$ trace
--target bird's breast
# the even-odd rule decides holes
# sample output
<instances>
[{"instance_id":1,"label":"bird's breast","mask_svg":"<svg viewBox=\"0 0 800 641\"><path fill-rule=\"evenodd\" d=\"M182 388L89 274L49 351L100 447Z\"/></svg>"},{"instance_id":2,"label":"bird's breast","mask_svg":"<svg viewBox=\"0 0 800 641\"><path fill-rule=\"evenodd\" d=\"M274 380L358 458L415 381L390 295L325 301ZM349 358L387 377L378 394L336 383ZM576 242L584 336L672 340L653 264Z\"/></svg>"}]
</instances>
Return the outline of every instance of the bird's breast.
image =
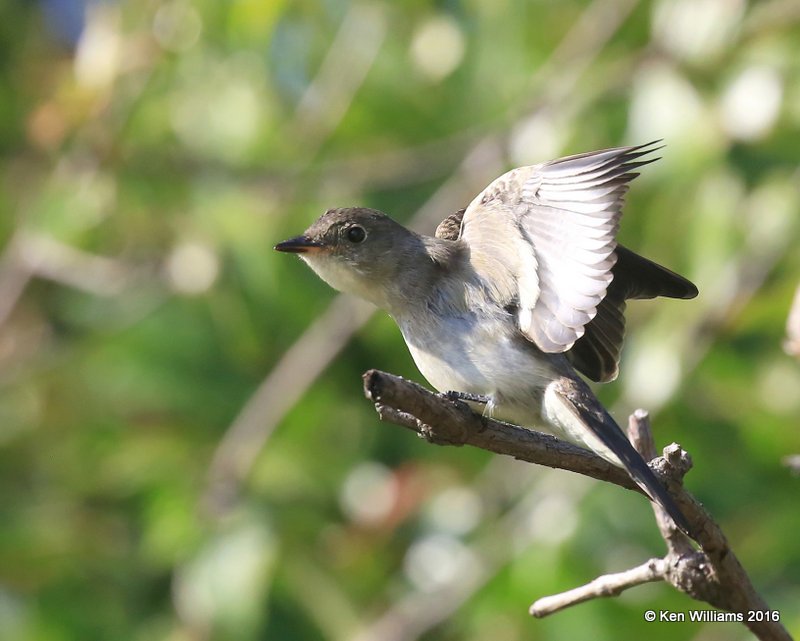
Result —
<instances>
[{"instance_id":1,"label":"bird's breast","mask_svg":"<svg viewBox=\"0 0 800 641\"><path fill-rule=\"evenodd\" d=\"M539 352L521 338L513 320L508 314L498 309L496 313L473 311L455 315L438 315L430 312L420 313L396 319L415 362L420 371L431 384L440 391L452 390L484 395L499 399L510 398L530 403L537 390L542 389L551 378L553 369L550 356Z\"/></svg>"}]
</instances>

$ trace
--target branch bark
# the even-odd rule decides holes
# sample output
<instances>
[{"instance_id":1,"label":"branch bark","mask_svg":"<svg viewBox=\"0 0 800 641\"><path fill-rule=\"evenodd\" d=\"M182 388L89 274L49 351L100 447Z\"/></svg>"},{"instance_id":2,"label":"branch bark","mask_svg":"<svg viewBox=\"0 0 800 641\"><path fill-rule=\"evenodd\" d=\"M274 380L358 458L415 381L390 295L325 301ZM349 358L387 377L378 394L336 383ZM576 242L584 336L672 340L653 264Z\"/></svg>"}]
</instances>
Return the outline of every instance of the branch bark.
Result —
<instances>
[{"instance_id":1,"label":"branch bark","mask_svg":"<svg viewBox=\"0 0 800 641\"><path fill-rule=\"evenodd\" d=\"M699 551L655 505L657 522L668 549L664 559L653 559L629 571L600 577L582 587L537 601L531 608L533 616L543 616L593 598L616 595L628 588L649 581L664 580L694 599L708 603L718 608L744 615L743 623L762 641L791 641L790 635L756 591L721 529L698 500L683 488L682 478L692 465L689 455L676 443L668 446L660 457L654 457L655 449L646 413L639 410L631 418L629 433L632 441L671 494L693 528ZM365 394L373 403L381 419L411 429L434 445L469 445L529 462L570 471L611 483L630 490L641 492L624 471L590 452L543 433L494 420L475 413L466 404L429 391L417 384L379 370L369 370L363 377ZM766 613L760 616L747 617L754 612Z\"/></svg>"},{"instance_id":2,"label":"branch bark","mask_svg":"<svg viewBox=\"0 0 800 641\"><path fill-rule=\"evenodd\" d=\"M595 598L617 596L627 589L645 583L657 581L663 581L667 570L664 559L654 558L637 567L618 573L600 576L587 584L559 594L538 599L530 608L530 614L535 617L540 618L554 613L566 608Z\"/></svg>"}]
</instances>

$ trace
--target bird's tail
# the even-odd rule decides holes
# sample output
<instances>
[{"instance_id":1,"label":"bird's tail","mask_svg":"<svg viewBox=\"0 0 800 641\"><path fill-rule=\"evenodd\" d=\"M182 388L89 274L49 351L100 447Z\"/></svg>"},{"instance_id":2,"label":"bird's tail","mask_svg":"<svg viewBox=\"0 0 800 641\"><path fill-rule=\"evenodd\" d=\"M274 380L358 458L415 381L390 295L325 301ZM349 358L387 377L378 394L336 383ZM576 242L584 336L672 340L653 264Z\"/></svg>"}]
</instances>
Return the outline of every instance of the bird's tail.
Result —
<instances>
[{"instance_id":1,"label":"bird's tail","mask_svg":"<svg viewBox=\"0 0 800 641\"><path fill-rule=\"evenodd\" d=\"M692 282L671 270L648 259L618 244L615 250L617 260L612 269L613 277L612 284L608 289L625 299L648 299L658 297L665 297L681 299L690 299L698 296L698 289Z\"/></svg>"},{"instance_id":2,"label":"bird's tail","mask_svg":"<svg viewBox=\"0 0 800 641\"><path fill-rule=\"evenodd\" d=\"M564 431L573 440L587 447L614 464L621 464L640 488L666 511L675 523L684 533L693 538L692 530L688 521L664 486L634 447L614 420L592 393L588 386L581 380L563 377L552 382L545 391L544 408L545 417Z\"/></svg>"}]
</instances>

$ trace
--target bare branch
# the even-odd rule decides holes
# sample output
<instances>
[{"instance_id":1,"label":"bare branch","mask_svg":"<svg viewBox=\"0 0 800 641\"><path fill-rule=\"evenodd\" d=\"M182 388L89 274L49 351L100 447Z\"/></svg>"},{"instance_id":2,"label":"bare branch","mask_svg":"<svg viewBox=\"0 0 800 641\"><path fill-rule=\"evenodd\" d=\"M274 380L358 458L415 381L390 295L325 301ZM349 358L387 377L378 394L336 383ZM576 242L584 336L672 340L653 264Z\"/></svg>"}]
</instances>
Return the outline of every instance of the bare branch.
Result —
<instances>
[{"instance_id":1,"label":"bare branch","mask_svg":"<svg viewBox=\"0 0 800 641\"><path fill-rule=\"evenodd\" d=\"M236 502L240 485L280 420L338 353L349 338L373 313L373 308L368 304L345 297L338 297L293 346L285 354L241 410L225 434L216 450L208 472L209 483L201 502L204 510L213 515L224 513ZM340 334L331 336L331 327L335 327Z\"/></svg>"},{"instance_id":2,"label":"bare branch","mask_svg":"<svg viewBox=\"0 0 800 641\"><path fill-rule=\"evenodd\" d=\"M115 296L124 293L135 281L135 270L121 260L87 253L43 234L18 231L16 235L17 244L16 249L19 262L18 269L37 277L46 279L98 296Z\"/></svg>"},{"instance_id":3,"label":"bare branch","mask_svg":"<svg viewBox=\"0 0 800 641\"><path fill-rule=\"evenodd\" d=\"M623 572L599 576L588 584L559 594L541 598L534 602L529 611L532 616L539 618L549 615L571 606L596 598L617 596L627 589L646 583L664 580L666 572L666 560L653 558L641 565Z\"/></svg>"},{"instance_id":4,"label":"bare branch","mask_svg":"<svg viewBox=\"0 0 800 641\"><path fill-rule=\"evenodd\" d=\"M29 267L20 260L21 232L16 232L9 241L0 259L0 326L4 323L10 315L28 284L33 279L33 274Z\"/></svg>"},{"instance_id":5,"label":"bare branch","mask_svg":"<svg viewBox=\"0 0 800 641\"><path fill-rule=\"evenodd\" d=\"M643 409L638 409L629 417L628 430L629 438L637 450L648 463L656 458L656 449L649 418L649 414ZM689 538L677 528L674 522L660 505L656 503L651 503L658 527L670 553L679 557L684 554L689 554L694 551ZM671 466L673 470L678 470L682 477L691 468L691 460L686 453L686 465L680 468L676 466ZM680 447L673 444L673 452L675 447L681 452L685 453Z\"/></svg>"},{"instance_id":6,"label":"bare branch","mask_svg":"<svg viewBox=\"0 0 800 641\"><path fill-rule=\"evenodd\" d=\"M384 42L388 20L387 12L381 9L379 5L368 5L364 3L353 3L346 14L316 76L300 100L290 128L302 139L307 163L313 158L314 153L334 130L345 116L355 96L373 65Z\"/></svg>"},{"instance_id":7,"label":"bare branch","mask_svg":"<svg viewBox=\"0 0 800 641\"><path fill-rule=\"evenodd\" d=\"M696 499L682 487L682 476L691 468L691 459L679 445L673 444L664 449L663 456L651 459L649 463L687 518L701 550L695 551L690 541L675 529L668 517L657 516L660 528L669 550L666 556L623 573L601 577L586 585L563 594L538 600L531 608L532 615L542 616L599 596L611 596L637 584L663 579L692 598L735 613L769 612L768 606L756 591L719 526ZM366 396L374 403L381 418L413 430L432 443L442 445L470 445L530 462L571 471L639 491L625 472L589 452L548 435L490 419L472 412L466 404L429 391L417 384L377 370L369 370L363 377ZM630 419L634 444L649 458L655 451L646 412L639 411ZM745 625L760 639L767 641L791 641L788 632L779 622L771 620L753 621L745 620Z\"/></svg>"},{"instance_id":8,"label":"bare branch","mask_svg":"<svg viewBox=\"0 0 800 641\"><path fill-rule=\"evenodd\" d=\"M599 480L603 480L640 493L640 489L621 468L615 466L589 451L558 439L554 436L488 418L475 413L463 402L450 400L445 396L435 394L415 383L394 375L370 369L363 377L365 393L376 405L376 409L382 419L411 429L430 442L439 445L469 445L529 462L579 473Z\"/></svg>"}]
</instances>

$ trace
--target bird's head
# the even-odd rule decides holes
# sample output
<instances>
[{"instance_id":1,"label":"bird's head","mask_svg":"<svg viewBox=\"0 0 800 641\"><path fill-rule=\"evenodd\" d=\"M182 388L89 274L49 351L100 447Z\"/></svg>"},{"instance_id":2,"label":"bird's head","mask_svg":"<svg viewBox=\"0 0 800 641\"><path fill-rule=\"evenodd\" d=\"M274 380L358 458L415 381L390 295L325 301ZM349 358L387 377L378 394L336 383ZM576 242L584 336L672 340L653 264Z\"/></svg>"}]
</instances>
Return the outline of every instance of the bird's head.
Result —
<instances>
[{"instance_id":1,"label":"bird's head","mask_svg":"<svg viewBox=\"0 0 800 641\"><path fill-rule=\"evenodd\" d=\"M405 258L412 255L419 246L418 236L379 211L365 208L341 208L329 210L314 222L302 235L282 242L275 246L276 251L296 253L326 282L337 290L356 295L387 308L386 295Z\"/></svg>"}]
</instances>

